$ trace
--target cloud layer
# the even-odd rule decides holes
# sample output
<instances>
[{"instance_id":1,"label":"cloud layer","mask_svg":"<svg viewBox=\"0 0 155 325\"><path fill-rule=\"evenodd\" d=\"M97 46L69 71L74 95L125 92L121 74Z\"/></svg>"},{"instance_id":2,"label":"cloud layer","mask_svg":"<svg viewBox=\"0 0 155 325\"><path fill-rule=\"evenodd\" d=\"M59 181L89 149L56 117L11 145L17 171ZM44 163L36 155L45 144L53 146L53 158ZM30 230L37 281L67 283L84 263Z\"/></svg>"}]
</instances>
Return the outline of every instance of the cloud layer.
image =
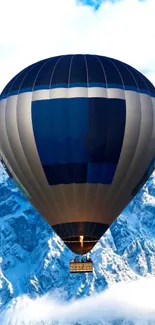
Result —
<instances>
[{"instance_id":1,"label":"cloud layer","mask_svg":"<svg viewBox=\"0 0 155 325\"><path fill-rule=\"evenodd\" d=\"M48 0L44 1L40 0L28 0L24 2L17 0L12 1L6 0L1 3L1 13L0 28L1 32L0 43L0 70L1 74L0 83L0 90L2 90L7 82L17 73L28 65L41 59L56 55L70 53L94 53L114 57L132 65L143 72L155 83L155 52L154 48L155 30L154 18L155 4L154 0L141 1L135 0L121 0L112 2L108 1L104 2L96 12L91 6L85 6L73 0L58 0L54 1Z\"/></svg>"},{"instance_id":2,"label":"cloud layer","mask_svg":"<svg viewBox=\"0 0 155 325\"><path fill-rule=\"evenodd\" d=\"M3 315L3 321L5 325L15 325L19 324L32 325L49 324L62 324L80 323L84 324L86 322L93 324L95 323L104 324L109 321L114 320L119 320L121 319L135 321L143 321L143 324L148 321L155 321L155 278L149 278L127 283L118 283L111 286L110 288L103 292L89 297L67 303L61 301L57 301L53 298L47 295L44 296L35 300L32 300L26 296L19 298L17 303L12 306L12 308ZM2 317L0 320L2 325Z\"/></svg>"}]
</instances>

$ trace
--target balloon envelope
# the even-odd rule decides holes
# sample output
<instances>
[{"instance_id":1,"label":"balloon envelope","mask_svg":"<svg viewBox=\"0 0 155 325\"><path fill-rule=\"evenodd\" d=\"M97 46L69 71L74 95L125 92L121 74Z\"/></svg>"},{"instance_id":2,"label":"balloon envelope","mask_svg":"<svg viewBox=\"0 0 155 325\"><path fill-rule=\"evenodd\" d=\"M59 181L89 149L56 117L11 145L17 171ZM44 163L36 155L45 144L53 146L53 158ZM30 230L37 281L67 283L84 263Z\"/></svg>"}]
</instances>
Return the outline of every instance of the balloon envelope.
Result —
<instances>
[{"instance_id":1,"label":"balloon envelope","mask_svg":"<svg viewBox=\"0 0 155 325\"><path fill-rule=\"evenodd\" d=\"M73 252L83 254L91 250L98 240L140 189L153 171L155 154L155 90L153 85L138 71L126 64L110 58L93 55L64 55L43 60L28 67L22 71L10 81L3 91L0 98L0 149L2 161L12 177L31 202Z\"/></svg>"}]
</instances>

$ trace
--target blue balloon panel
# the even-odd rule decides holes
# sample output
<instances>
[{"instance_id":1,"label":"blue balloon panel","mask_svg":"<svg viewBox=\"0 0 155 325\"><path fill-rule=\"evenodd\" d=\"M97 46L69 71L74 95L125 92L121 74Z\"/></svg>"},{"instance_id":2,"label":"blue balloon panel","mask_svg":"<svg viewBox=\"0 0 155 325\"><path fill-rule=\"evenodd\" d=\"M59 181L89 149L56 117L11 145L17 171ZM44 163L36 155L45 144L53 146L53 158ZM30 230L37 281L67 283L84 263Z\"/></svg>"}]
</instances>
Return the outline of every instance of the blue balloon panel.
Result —
<instances>
[{"instance_id":1,"label":"blue balloon panel","mask_svg":"<svg viewBox=\"0 0 155 325\"><path fill-rule=\"evenodd\" d=\"M2 97L8 96L8 95L21 93L25 91L31 91L39 89L47 89L59 87L63 84L65 88L72 87L79 84L79 83L85 87L89 87L95 84L101 84L111 88L111 87L125 89L131 89L140 92L154 95L154 87L146 77L130 66L124 63L114 59L96 55L83 55L77 54L75 55L65 55L49 58L35 63L23 70L10 81L4 89L2 93Z\"/></svg>"},{"instance_id":2,"label":"blue balloon panel","mask_svg":"<svg viewBox=\"0 0 155 325\"><path fill-rule=\"evenodd\" d=\"M91 98L59 98L48 100L41 100L32 102L32 121L35 140L40 159L48 181L50 185L58 184L81 183L94 183L111 184L116 170L120 155L123 141L125 125L126 113L125 101L121 99Z\"/></svg>"}]
</instances>

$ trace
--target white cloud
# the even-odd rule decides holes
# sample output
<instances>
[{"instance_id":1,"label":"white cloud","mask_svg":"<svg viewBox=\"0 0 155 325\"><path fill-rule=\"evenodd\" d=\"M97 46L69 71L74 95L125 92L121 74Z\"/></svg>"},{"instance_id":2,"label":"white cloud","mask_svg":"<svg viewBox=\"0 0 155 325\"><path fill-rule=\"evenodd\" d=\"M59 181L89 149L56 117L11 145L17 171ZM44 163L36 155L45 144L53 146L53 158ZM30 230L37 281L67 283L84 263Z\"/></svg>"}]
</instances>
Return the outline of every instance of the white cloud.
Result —
<instances>
[{"instance_id":1,"label":"white cloud","mask_svg":"<svg viewBox=\"0 0 155 325\"><path fill-rule=\"evenodd\" d=\"M136 0L120 0L112 3L108 1L103 3L98 11L94 11L91 6L76 5L75 0L57 0L53 1L49 0L30 0L24 1L16 0L12 1L8 0L2 0L0 26L1 33L0 40L0 88L1 90L10 79L23 68L32 63L51 56L67 53L94 53L108 56L116 58L128 63L139 69L149 76L151 81L155 83L155 53L154 49L155 29L154 19L155 5L155 0L140 1Z\"/></svg>"},{"instance_id":2,"label":"white cloud","mask_svg":"<svg viewBox=\"0 0 155 325\"><path fill-rule=\"evenodd\" d=\"M65 324L76 323L85 324L85 322L90 322L87 324L95 324L93 323L105 324L109 321L119 319L135 321L144 321L139 324L147 324L147 321L155 321L155 278L149 278L127 283L119 283L112 286L104 292L89 297L66 303L56 301L49 296L48 295L32 300L26 296L20 297L17 302L13 304L9 310L3 314L3 321L5 325L9 325L10 323L13 325L21 324L30 325L49 324Z\"/></svg>"}]
</instances>

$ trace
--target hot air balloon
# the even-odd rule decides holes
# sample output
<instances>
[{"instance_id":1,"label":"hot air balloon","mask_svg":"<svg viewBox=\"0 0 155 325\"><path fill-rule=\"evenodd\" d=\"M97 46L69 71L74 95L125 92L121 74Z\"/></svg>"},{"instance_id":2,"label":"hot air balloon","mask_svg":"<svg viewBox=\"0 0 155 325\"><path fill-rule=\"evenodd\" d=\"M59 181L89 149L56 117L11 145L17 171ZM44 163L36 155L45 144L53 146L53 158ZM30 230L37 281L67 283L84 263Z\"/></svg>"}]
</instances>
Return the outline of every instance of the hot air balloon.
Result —
<instances>
[{"instance_id":1,"label":"hot air balloon","mask_svg":"<svg viewBox=\"0 0 155 325\"><path fill-rule=\"evenodd\" d=\"M89 252L150 176L154 168L155 156L155 88L145 76L127 64L111 58L95 55L65 55L49 58L35 63L23 70L12 79L3 90L0 99L0 151L2 162L16 183L33 205L74 253L83 255Z\"/></svg>"}]
</instances>

